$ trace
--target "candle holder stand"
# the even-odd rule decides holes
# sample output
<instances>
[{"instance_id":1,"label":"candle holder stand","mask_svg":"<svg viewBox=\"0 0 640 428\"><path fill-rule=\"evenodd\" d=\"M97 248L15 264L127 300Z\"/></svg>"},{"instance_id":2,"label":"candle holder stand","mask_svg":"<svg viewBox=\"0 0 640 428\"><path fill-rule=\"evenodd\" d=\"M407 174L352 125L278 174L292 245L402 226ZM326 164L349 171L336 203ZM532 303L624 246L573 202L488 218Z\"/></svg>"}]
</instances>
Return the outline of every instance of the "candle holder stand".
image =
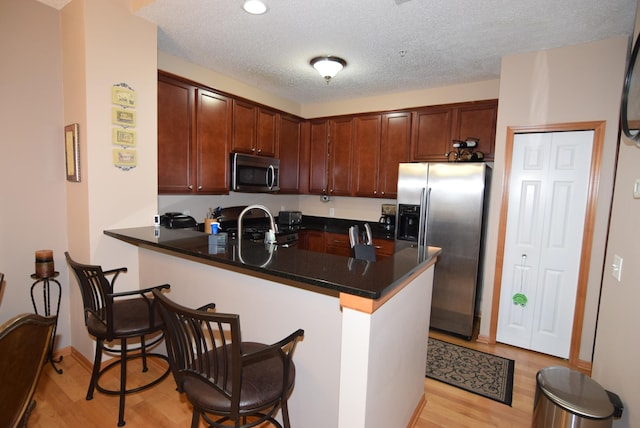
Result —
<instances>
[{"instance_id":1,"label":"candle holder stand","mask_svg":"<svg viewBox=\"0 0 640 428\"><path fill-rule=\"evenodd\" d=\"M53 358L54 344L57 327L57 317L60 309L61 291L61 286L57 279L59 272L56 271L47 276L40 276L37 274L32 274L31 278L35 280L31 287L31 298L34 310L38 315L39 313L34 294L36 286L41 283L43 292L43 311L44 316L51 316L51 294L50 285L53 281L57 286L57 302L55 307L55 311L56 321L55 321L48 353L48 359L54 369L58 374L62 374L63 370L58 368L55 364L59 364L64 357L60 356L56 359Z\"/></svg>"}]
</instances>

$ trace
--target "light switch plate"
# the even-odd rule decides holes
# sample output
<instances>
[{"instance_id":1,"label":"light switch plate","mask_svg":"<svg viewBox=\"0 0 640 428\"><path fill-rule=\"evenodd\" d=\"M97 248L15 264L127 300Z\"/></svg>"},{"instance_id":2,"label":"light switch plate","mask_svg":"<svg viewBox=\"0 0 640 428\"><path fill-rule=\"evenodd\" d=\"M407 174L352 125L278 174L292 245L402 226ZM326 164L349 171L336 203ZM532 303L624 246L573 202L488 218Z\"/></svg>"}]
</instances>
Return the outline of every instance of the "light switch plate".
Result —
<instances>
[{"instance_id":1,"label":"light switch plate","mask_svg":"<svg viewBox=\"0 0 640 428\"><path fill-rule=\"evenodd\" d=\"M635 199L640 199L640 179L636 179L634 183L633 195Z\"/></svg>"},{"instance_id":2,"label":"light switch plate","mask_svg":"<svg viewBox=\"0 0 640 428\"><path fill-rule=\"evenodd\" d=\"M622 257L618 256L619 255L614 255L613 259L611 275L619 282L621 281L621 276L623 260Z\"/></svg>"}]
</instances>

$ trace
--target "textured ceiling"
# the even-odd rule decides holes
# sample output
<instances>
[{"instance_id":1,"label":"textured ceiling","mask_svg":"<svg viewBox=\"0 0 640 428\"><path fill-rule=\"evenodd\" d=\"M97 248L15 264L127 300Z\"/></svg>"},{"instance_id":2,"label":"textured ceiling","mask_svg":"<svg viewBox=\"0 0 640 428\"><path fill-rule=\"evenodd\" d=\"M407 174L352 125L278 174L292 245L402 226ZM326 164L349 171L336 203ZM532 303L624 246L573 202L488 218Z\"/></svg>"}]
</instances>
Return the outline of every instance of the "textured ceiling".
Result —
<instances>
[{"instance_id":1,"label":"textured ceiling","mask_svg":"<svg viewBox=\"0 0 640 428\"><path fill-rule=\"evenodd\" d=\"M265 15L253 16L242 11L242 0L155 0L135 13L158 25L158 49L229 76L270 93L304 104L375 95L499 78L501 56L589 42L632 33L637 0L314 0L265 0L270 10ZM309 64L311 57L332 54L344 58L349 64L328 85Z\"/></svg>"}]
</instances>

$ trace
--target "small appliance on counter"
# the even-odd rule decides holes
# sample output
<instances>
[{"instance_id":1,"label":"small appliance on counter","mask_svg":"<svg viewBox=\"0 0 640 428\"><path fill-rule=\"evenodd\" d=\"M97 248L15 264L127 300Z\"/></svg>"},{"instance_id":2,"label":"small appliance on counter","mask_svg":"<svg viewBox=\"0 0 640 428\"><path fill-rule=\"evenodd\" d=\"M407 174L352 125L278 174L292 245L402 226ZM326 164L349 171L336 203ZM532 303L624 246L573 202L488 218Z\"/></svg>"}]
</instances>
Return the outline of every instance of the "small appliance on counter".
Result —
<instances>
[{"instance_id":1,"label":"small appliance on counter","mask_svg":"<svg viewBox=\"0 0 640 428\"><path fill-rule=\"evenodd\" d=\"M295 228L300 226L302 222L302 215L301 211L280 211L278 215L278 225L282 228L288 229Z\"/></svg>"},{"instance_id":2,"label":"small appliance on counter","mask_svg":"<svg viewBox=\"0 0 640 428\"><path fill-rule=\"evenodd\" d=\"M381 212L381 216L379 220L379 224L380 228L388 232L392 232L395 228L396 218L396 204L382 204Z\"/></svg>"},{"instance_id":3,"label":"small appliance on counter","mask_svg":"<svg viewBox=\"0 0 640 428\"><path fill-rule=\"evenodd\" d=\"M161 225L165 227L170 229L193 228L197 227L198 225L196 221L193 217L177 212L169 212L161 215L160 221Z\"/></svg>"}]
</instances>

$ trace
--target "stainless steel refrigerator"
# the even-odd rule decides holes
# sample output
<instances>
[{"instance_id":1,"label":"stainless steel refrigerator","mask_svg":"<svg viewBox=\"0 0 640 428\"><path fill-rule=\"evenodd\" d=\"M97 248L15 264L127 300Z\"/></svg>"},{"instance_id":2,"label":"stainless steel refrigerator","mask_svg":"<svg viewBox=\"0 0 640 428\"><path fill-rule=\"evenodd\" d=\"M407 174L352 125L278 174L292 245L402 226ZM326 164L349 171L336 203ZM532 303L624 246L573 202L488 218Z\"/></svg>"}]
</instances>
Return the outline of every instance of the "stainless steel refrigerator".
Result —
<instances>
[{"instance_id":1,"label":"stainless steel refrigerator","mask_svg":"<svg viewBox=\"0 0 640 428\"><path fill-rule=\"evenodd\" d=\"M400 163L399 170L396 223L396 250L409 246L416 246L420 249L430 246L440 247L442 251L435 266L431 313L431 327L468 338L472 336L477 303L481 289L483 247L484 243L485 215L488 205L488 194L491 169L484 163L453 162L449 163Z\"/></svg>"}]
</instances>

